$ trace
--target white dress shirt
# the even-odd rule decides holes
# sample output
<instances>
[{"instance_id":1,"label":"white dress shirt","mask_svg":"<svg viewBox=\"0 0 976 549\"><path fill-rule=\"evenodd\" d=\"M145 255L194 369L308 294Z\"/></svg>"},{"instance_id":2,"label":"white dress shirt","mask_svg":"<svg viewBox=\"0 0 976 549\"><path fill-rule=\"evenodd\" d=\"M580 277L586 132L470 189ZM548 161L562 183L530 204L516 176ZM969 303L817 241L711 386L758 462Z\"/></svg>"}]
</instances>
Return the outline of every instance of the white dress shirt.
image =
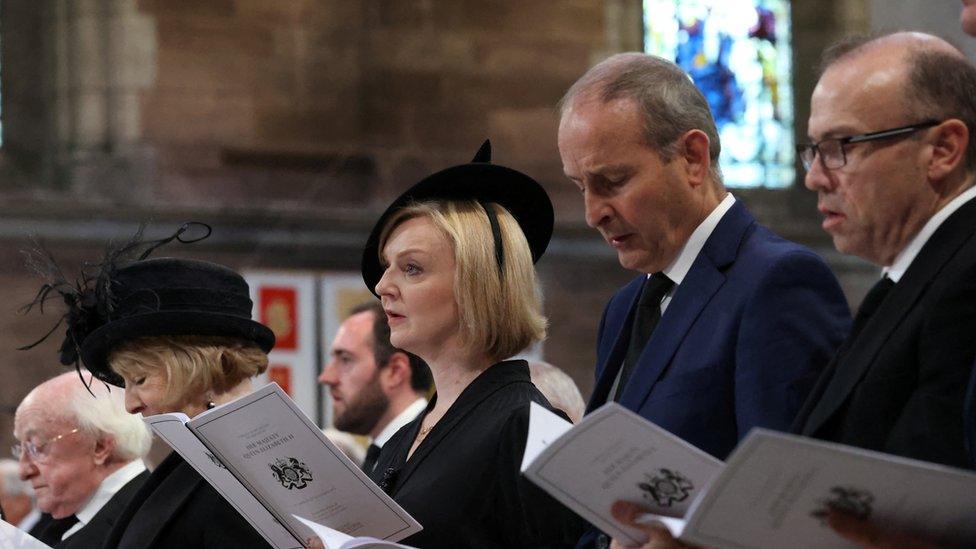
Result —
<instances>
[{"instance_id":1,"label":"white dress shirt","mask_svg":"<svg viewBox=\"0 0 976 549\"><path fill-rule=\"evenodd\" d=\"M101 509L120 489L146 469L141 459L135 459L106 477L88 501L75 515L79 521L63 534L62 540L66 539L89 523Z\"/></svg>"},{"instance_id":2,"label":"white dress shirt","mask_svg":"<svg viewBox=\"0 0 976 549\"><path fill-rule=\"evenodd\" d=\"M662 317L670 302L675 290L682 282L708 239L724 216L735 203L735 199L730 192L723 199L692 233L679 252L675 259L662 271L674 284L662 300L660 306ZM609 392L611 396L616 394L624 368L621 367ZM648 278L652 275L648 274Z\"/></svg>"},{"instance_id":3,"label":"white dress shirt","mask_svg":"<svg viewBox=\"0 0 976 549\"><path fill-rule=\"evenodd\" d=\"M426 398L420 397L406 408L399 414L378 434L376 438L370 441L371 444L375 444L381 448L398 430L418 417L424 410L429 402Z\"/></svg>"},{"instance_id":4,"label":"white dress shirt","mask_svg":"<svg viewBox=\"0 0 976 549\"><path fill-rule=\"evenodd\" d=\"M896 283L900 280L922 248L931 236L948 217L970 200L976 197L976 186L969 188L944 206L934 215L928 221L903 250L896 257L892 264L883 270L883 274Z\"/></svg>"},{"instance_id":5,"label":"white dress shirt","mask_svg":"<svg viewBox=\"0 0 976 549\"><path fill-rule=\"evenodd\" d=\"M674 283L674 287L666 294L661 303L661 314L663 314L670 302L675 290L682 282L707 241L723 217L734 204L736 199L728 192L725 197L699 225L692 233L671 264L661 271Z\"/></svg>"}]
</instances>

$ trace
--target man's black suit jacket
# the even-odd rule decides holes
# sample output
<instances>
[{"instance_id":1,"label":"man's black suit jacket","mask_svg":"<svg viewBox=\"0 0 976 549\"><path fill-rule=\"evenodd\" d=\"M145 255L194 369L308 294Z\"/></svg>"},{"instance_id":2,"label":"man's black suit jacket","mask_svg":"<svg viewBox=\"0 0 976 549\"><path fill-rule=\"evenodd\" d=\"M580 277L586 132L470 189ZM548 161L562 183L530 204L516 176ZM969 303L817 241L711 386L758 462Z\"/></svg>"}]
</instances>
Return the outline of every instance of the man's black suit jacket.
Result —
<instances>
[{"instance_id":1,"label":"man's black suit jacket","mask_svg":"<svg viewBox=\"0 0 976 549\"><path fill-rule=\"evenodd\" d=\"M975 198L966 203L946 220L931 237L858 335L845 342L818 382L794 423L793 430L807 436L918 459L962 467L969 463L964 445L963 410L964 397L976 352L976 202Z\"/></svg>"},{"instance_id":2,"label":"man's black suit jacket","mask_svg":"<svg viewBox=\"0 0 976 549\"><path fill-rule=\"evenodd\" d=\"M85 526L55 545L56 549L88 549L101 547L119 516L126 507L135 494L149 476L148 471L143 471L127 483L114 494Z\"/></svg>"}]
</instances>

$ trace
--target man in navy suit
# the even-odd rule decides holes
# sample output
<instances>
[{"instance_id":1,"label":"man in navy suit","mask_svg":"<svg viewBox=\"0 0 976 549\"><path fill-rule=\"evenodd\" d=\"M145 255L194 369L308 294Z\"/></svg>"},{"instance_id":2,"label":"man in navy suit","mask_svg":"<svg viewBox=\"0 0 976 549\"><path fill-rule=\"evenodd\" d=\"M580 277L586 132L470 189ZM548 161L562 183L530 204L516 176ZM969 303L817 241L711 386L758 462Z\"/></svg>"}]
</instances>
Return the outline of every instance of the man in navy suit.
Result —
<instances>
[{"instance_id":1,"label":"man in navy suit","mask_svg":"<svg viewBox=\"0 0 976 549\"><path fill-rule=\"evenodd\" d=\"M724 187L718 165L720 141L706 101L684 72L666 60L643 54L619 54L590 69L568 92L562 103L558 143L565 173L583 193L586 220L617 252L621 265L640 273L610 299L600 323L595 388L588 411L612 399L715 456L722 459L753 426L787 430L816 379L850 328L849 308L835 278L821 258L809 250L782 239L760 225ZM580 543L587 546L597 537L591 532Z\"/></svg>"}]
</instances>

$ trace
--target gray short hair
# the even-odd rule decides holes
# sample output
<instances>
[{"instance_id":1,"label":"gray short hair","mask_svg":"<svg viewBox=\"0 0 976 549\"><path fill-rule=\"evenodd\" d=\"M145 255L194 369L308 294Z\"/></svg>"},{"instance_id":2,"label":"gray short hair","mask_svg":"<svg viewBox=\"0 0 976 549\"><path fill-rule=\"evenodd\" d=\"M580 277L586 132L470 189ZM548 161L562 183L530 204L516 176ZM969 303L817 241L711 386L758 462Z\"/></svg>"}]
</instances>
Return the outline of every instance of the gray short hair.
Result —
<instances>
[{"instance_id":1,"label":"gray short hair","mask_svg":"<svg viewBox=\"0 0 976 549\"><path fill-rule=\"evenodd\" d=\"M711 173L716 185L721 185L722 179L719 164L721 145L717 129L708 102L687 73L670 61L653 55L632 52L614 55L591 68L566 92L559 105L560 115L564 116L578 98L597 99L605 104L617 99L631 99L638 105L643 119L643 133L647 145L658 152L664 161L670 161L678 151L674 141L688 130L696 129L705 133L709 140L709 154L711 161Z\"/></svg>"},{"instance_id":2,"label":"gray short hair","mask_svg":"<svg viewBox=\"0 0 976 549\"><path fill-rule=\"evenodd\" d=\"M529 361L529 365L531 380L549 401L552 406L566 413L574 423L579 421L585 410L585 405L581 393L573 380L560 369L549 363L538 361Z\"/></svg>"},{"instance_id":3,"label":"gray short hair","mask_svg":"<svg viewBox=\"0 0 976 549\"><path fill-rule=\"evenodd\" d=\"M71 391L66 408L69 419L73 419L81 431L96 439L104 435L112 437L116 443L113 458L126 462L145 457L151 445L152 437L141 416L130 414L124 408L124 391L116 388L111 390L102 383L94 382L90 388L94 396L79 381L76 388Z\"/></svg>"}]
</instances>

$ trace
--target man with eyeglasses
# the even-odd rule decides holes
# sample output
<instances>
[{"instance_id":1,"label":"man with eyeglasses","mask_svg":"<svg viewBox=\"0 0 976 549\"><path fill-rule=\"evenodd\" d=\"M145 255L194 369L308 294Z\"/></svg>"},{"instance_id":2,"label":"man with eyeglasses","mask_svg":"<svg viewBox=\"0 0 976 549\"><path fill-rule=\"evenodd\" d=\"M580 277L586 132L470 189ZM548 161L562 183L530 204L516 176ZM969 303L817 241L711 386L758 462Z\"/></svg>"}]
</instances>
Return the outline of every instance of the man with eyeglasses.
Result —
<instances>
[{"instance_id":1,"label":"man with eyeglasses","mask_svg":"<svg viewBox=\"0 0 976 549\"><path fill-rule=\"evenodd\" d=\"M963 399L976 351L976 130L976 69L955 48L935 37L917 33L899 33L871 39L847 40L824 53L824 71L813 94L808 132L813 143L797 147L807 172L805 185L818 193L824 229L831 234L838 250L867 259L884 269L884 275L861 304L850 334L823 375L794 423L793 430L809 436L903 456L960 466L969 464L963 443ZM834 510L828 519L832 528L860 546L875 549L930 549L936 544L887 530L885 526ZM663 532L634 522L643 510L632 504L620 501L613 509L616 519L646 531L651 540L641 548L687 547Z\"/></svg>"},{"instance_id":2,"label":"man with eyeglasses","mask_svg":"<svg viewBox=\"0 0 976 549\"><path fill-rule=\"evenodd\" d=\"M46 516L31 530L31 534L49 545L59 548L85 548L100 547L119 514L148 475L142 461L150 446L151 435L139 416L127 414L124 407L122 390L109 391L103 383L91 383L90 391L84 387L77 372L69 372L43 383L30 392L17 408L14 425L15 443L11 451L19 463L21 479L30 482L34 490L38 507ZM83 377L89 381L92 377L83 372Z\"/></svg>"},{"instance_id":3,"label":"man with eyeglasses","mask_svg":"<svg viewBox=\"0 0 976 549\"><path fill-rule=\"evenodd\" d=\"M876 38L846 41L825 52L825 67L812 96L808 133L813 143L798 147L806 170L805 186L817 193L824 226L839 251L863 258L883 268L883 275L864 300L856 316L852 332L816 386L793 427L805 435L883 452L962 467L969 465L963 442L963 398L976 350L976 145L976 69L960 52L939 38L919 33L897 33Z\"/></svg>"}]
</instances>

